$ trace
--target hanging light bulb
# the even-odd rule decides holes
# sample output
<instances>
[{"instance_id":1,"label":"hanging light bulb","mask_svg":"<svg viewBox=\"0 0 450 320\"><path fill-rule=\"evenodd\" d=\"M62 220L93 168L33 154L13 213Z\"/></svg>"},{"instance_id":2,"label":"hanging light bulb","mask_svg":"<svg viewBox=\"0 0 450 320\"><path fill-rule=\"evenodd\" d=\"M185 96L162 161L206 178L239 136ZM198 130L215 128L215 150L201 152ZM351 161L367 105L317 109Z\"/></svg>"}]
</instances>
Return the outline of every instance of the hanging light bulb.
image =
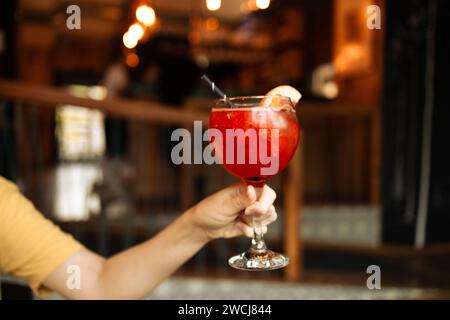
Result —
<instances>
[{"instance_id":1,"label":"hanging light bulb","mask_svg":"<svg viewBox=\"0 0 450 320\"><path fill-rule=\"evenodd\" d=\"M216 11L220 9L221 7L221 0L206 0L206 5L208 9L208 10L212 11Z\"/></svg>"},{"instance_id":2,"label":"hanging light bulb","mask_svg":"<svg viewBox=\"0 0 450 320\"><path fill-rule=\"evenodd\" d=\"M131 36L132 38L137 39L138 42L143 36L144 34L144 28L138 23L134 23L129 27L128 32Z\"/></svg>"},{"instance_id":3,"label":"hanging light bulb","mask_svg":"<svg viewBox=\"0 0 450 320\"><path fill-rule=\"evenodd\" d=\"M153 8L147 5L140 5L136 10L136 18L139 22L143 23L146 26L150 26L154 24L156 20L156 16L155 12Z\"/></svg>"},{"instance_id":4,"label":"hanging light bulb","mask_svg":"<svg viewBox=\"0 0 450 320\"><path fill-rule=\"evenodd\" d=\"M267 9L270 5L270 0L256 0L256 4L257 8L262 10Z\"/></svg>"},{"instance_id":5,"label":"hanging light bulb","mask_svg":"<svg viewBox=\"0 0 450 320\"><path fill-rule=\"evenodd\" d=\"M124 46L130 49L134 48L137 44L138 43L138 39L134 37L133 36L131 33L127 32L123 35L123 42Z\"/></svg>"}]
</instances>

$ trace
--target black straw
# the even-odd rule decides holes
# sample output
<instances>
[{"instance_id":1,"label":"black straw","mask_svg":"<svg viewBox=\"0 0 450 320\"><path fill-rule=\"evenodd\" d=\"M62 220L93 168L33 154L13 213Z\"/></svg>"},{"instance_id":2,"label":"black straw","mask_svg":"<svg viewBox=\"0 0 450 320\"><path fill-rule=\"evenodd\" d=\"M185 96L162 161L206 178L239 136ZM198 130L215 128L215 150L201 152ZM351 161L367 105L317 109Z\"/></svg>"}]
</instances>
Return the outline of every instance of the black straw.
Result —
<instances>
[{"instance_id":1,"label":"black straw","mask_svg":"<svg viewBox=\"0 0 450 320\"><path fill-rule=\"evenodd\" d=\"M204 81L210 86L211 90L225 100L228 106L233 107L235 107L227 97L227 95L223 93L223 91L218 88L215 84L208 76L204 74L201 78Z\"/></svg>"}]
</instances>

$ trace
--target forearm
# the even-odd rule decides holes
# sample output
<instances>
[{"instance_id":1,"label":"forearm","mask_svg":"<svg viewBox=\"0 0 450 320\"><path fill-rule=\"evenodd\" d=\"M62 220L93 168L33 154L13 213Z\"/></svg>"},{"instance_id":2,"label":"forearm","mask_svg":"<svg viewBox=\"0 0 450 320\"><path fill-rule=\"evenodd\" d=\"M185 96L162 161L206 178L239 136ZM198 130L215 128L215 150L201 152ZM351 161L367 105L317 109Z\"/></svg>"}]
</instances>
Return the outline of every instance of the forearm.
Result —
<instances>
[{"instance_id":1,"label":"forearm","mask_svg":"<svg viewBox=\"0 0 450 320\"><path fill-rule=\"evenodd\" d=\"M131 248L108 259L102 257L86 249L80 251L73 254L61 264L48 276L43 285L69 298L80 299L132 299L144 297L162 281L168 277L178 268L201 249L210 239L227 238L243 235L252 236L252 229L245 221L245 209L250 213L266 217L266 224L274 221L276 217L276 211L270 209L275 198L275 193L269 187L261 196L260 200L256 202L256 192L253 187L246 187L241 184L235 184L208 197L182 215L174 222L150 240ZM76 274L68 274L67 269L73 265L78 266L80 271L79 278L79 287L75 288L68 283L75 278Z\"/></svg>"},{"instance_id":2,"label":"forearm","mask_svg":"<svg viewBox=\"0 0 450 320\"><path fill-rule=\"evenodd\" d=\"M208 241L206 235L195 228L193 224L189 222L188 215L184 214L153 238L145 242L118 254L106 260L105 261L98 277L97 284L99 298L125 298L132 299L141 298L145 296L161 282L169 276L203 247Z\"/></svg>"}]
</instances>

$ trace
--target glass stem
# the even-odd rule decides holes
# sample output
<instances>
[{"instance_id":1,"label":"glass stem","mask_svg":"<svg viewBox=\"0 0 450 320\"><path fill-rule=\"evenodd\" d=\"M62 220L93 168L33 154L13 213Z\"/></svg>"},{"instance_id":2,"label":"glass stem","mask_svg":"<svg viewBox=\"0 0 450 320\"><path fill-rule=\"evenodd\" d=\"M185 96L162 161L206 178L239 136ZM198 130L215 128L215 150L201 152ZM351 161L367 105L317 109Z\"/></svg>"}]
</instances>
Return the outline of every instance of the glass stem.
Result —
<instances>
[{"instance_id":1,"label":"glass stem","mask_svg":"<svg viewBox=\"0 0 450 320\"><path fill-rule=\"evenodd\" d=\"M267 250L267 247L265 243L264 238L263 228L261 223L260 218L253 216L252 220L253 230L252 249L254 250L263 252L263 251Z\"/></svg>"}]
</instances>

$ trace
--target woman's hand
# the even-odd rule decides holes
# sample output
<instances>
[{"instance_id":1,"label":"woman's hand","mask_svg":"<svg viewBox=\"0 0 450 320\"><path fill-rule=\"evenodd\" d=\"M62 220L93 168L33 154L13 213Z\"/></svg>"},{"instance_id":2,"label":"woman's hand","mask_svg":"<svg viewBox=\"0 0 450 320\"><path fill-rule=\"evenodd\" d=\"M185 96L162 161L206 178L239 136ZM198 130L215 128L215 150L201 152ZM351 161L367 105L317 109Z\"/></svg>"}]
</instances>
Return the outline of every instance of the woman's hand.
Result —
<instances>
[{"instance_id":1,"label":"woman's hand","mask_svg":"<svg viewBox=\"0 0 450 320\"><path fill-rule=\"evenodd\" d=\"M252 216L257 217L263 226L263 233L267 230L266 226L276 220L277 216L273 203L276 198L276 194L271 188L266 185L262 188L254 188L243 183L239 183L231 186L216 193L205 199L189 210L186 213L184 218L201 232L207 241L219 238L230 238L245 234L248 238L253 236L253 230L251 226Z\"/></svg>"}]
</instances>

